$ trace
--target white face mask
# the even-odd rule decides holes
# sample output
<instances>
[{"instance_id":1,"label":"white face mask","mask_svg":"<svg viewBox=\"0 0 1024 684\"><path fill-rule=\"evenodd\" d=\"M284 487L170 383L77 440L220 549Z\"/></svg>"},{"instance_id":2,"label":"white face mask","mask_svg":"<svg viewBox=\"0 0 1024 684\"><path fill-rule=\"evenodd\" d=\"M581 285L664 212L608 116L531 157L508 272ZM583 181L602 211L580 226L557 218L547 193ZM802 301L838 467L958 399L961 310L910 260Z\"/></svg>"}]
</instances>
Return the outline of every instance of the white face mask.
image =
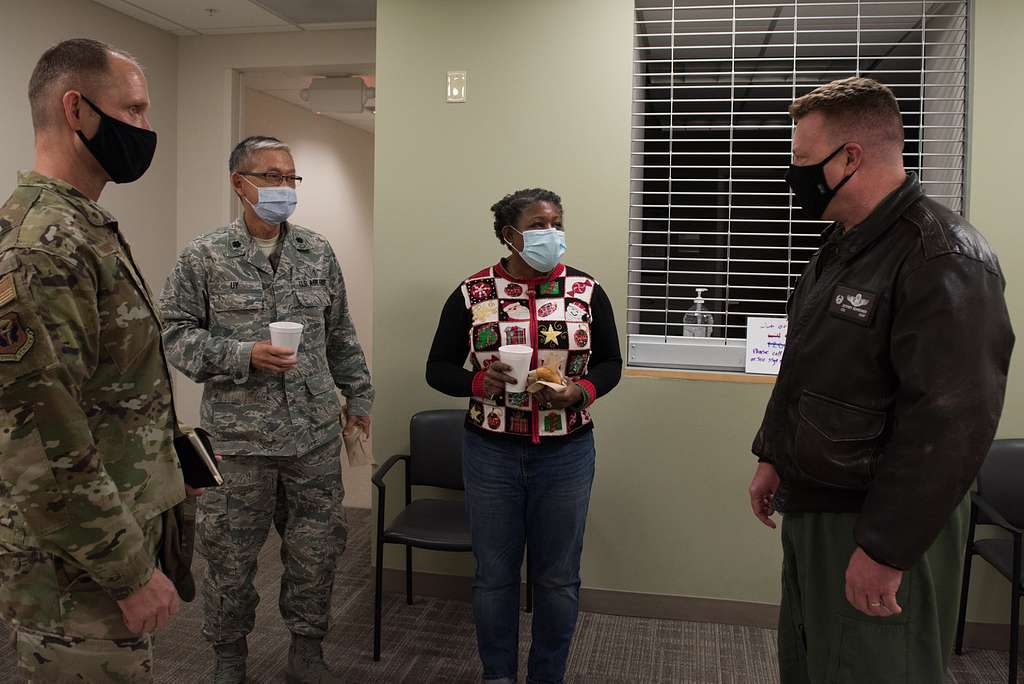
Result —
<instances>
[{"instance_id":1,"label":"white face mask","mask_svg":"<svg viewBox=\"0 0 1024 684\"><path fill-rule=\"evenodd\" d=\"M566 242L564 232L555 228L542 229L523 232L512 228L516 232L523 236L524 247L521 253L509 242L509 246L520 255L527 264L540 273L548 273L556 267L566 250Z\"/></svg>"},{"instance_id":2,"label":"white face mask","mask_svg":"<svg viewBox=\"0 0 1024 684\"><path fill-rule=\"evenodd\" d=\"M258 202L254 204L243 198L254 210L259 218L270 224L278 224L287 220L293 213L297 205L297 197L295 189L289 186L273 187L261 187L257 186L242 175L242 178L258 190Z\"/></svg>"}]
</instances>

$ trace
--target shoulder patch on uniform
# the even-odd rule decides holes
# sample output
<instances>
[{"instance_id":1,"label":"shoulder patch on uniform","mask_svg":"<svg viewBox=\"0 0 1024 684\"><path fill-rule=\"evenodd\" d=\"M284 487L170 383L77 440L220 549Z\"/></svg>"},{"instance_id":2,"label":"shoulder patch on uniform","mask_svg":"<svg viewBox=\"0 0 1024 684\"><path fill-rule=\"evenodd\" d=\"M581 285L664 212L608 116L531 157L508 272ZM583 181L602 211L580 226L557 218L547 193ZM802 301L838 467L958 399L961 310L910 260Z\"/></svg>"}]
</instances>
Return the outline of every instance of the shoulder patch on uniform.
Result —
<instances>
[{"instance_id":1,"label":"shoulder patch on uniform","mask_svg":"<svg viewBox=\"0 0 1024 684\"><path fill-rule=\"evenodd\" d=\"M35 336L32 330L23 325L18 312L12 312L0 317L0 362L20 362L31 349L35 341Z\"/></svg>"},{"instance_id":2,"label":"shoulder patch on uniform","mask_svg":"<svg viewBox=\"0 0 1024 684\"><path fill-rule=\"evenodd\" d=\"M13 301L17 298L17 294L15 286L13 274L9 273L2 278L0 278L0 306L3 306Z\"/></svg>"}]
</instances>

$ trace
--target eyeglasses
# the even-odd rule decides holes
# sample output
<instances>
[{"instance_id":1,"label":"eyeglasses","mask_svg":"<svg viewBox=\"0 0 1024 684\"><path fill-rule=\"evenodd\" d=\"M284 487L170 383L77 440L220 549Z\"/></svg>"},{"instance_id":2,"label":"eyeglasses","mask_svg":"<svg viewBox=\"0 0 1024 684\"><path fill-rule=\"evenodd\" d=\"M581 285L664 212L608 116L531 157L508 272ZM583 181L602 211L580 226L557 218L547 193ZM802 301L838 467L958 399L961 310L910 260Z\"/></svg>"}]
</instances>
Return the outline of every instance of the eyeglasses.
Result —
<instances>
[{"instance_id":1,"label":"eyeglasses","mask_svg":"<svg viewBox=\"0 0 1024 684\"><path fill-rule=\"evenodd\" d=\"M292 186L299 186L303 180L301 176L291 175L283 175L276 172L239 172L240 175L245 176L263 178L270 186L279 186L286 182Z\"/></svg>"}]
</instances>

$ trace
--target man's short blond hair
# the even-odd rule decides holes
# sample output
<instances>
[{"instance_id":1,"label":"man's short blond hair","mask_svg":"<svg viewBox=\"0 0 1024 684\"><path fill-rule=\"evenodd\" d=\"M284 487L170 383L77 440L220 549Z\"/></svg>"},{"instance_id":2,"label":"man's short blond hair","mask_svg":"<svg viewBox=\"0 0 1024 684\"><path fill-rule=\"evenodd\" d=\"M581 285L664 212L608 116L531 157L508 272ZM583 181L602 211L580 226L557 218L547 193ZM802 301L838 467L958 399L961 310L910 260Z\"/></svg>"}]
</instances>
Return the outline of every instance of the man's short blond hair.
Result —
<instances>
[{"instance_id":1,"label":"man's short blond hair","mask_svg":"<svg viewBox=\"0 0 1024 684\"><path fill-rule=\"evenodd\" d=\"M904 138L902 119L897 100L891 89L876 80L862 77L850 77L826 84L796 99L789 107L789 113L795 122L813 112L821 112L830 123L844 130L854 129L881 135L885 140L902 145Z\"/></svg>"}]
</instances>

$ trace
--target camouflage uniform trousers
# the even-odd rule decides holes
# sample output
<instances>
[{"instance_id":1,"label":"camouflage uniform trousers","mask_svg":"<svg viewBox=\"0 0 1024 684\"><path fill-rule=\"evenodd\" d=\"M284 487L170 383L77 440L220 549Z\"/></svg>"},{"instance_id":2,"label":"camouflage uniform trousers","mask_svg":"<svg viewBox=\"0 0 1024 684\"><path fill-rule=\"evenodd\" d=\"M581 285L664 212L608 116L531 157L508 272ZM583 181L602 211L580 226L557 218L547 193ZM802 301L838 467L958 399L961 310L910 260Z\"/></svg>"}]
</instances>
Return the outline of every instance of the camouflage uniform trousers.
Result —
<instances>
[{"instance_id":1,"label":"camouflage uniform trousers","mask_svg":"<svg viewBox=\"0 0 1024 684\"><path fill-rule=\"evenodd\" d=\"M344 493L341 476L340 439L296 456L225 455L221 464L224 485L207 490L199 500L197 520L198 550L209 563L201 594L205 616L202 635L213 644L227 644L241 639L253 630L259 597L253 585L259 554L273 522L282 540L281 558L283 566L279 607L284 622L292 633L322 639L328 631L329 611L337 558L343 552L347 538L342 502Z\"/></svg>"},{"instance_id":2,"label":"camouflage uniform trousers","mask_svg":"<svg viewBox=\"0 0 1024 684\"><path fill-rule=\"evenodd\" d=\"M30 550L8 544L0 544L0 609L13 628L20 677L28 683L149 683L153 681L152 636L129 633L124 623L122 613L116 601L83 571L61 557L34 549ZM157 515L143 526L147 548L155 560L161 532L161 518Z\"/></svg>"}]
</instances>

